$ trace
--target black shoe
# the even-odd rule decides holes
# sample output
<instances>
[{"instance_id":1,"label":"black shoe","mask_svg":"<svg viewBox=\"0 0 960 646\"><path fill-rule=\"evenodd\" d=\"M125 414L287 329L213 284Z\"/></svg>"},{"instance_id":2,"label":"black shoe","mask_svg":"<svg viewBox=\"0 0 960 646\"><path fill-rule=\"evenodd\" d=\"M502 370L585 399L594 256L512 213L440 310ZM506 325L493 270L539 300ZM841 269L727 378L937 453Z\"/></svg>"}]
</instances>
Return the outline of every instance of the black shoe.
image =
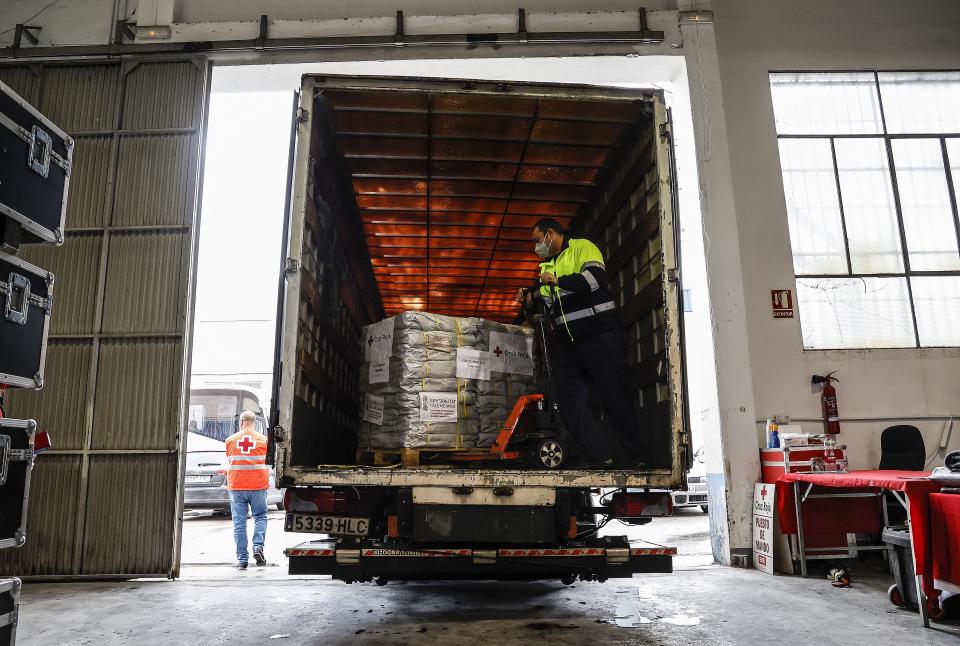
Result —
<instances>
[{"instance_id":1,"label":"black shoe","mask_svg":"<svg viewBox=\"0 0 960 646\"><path fill-rule=\"evenodd\" d=\"M235 567L239 570L246 570L248 565L248 563L244 561L238 561Z\"/></svg>"},{"instance_id":2,"label":"black shoe","mask_svg":"<svg viewBox=\"0 0 960 646\"><path fill-rule=\"evenodd\" d=\"M267 562L263 553L263 546L253 546L253 555L256 562L257 566L266 566Z\"/></svg>"}]
</instances>

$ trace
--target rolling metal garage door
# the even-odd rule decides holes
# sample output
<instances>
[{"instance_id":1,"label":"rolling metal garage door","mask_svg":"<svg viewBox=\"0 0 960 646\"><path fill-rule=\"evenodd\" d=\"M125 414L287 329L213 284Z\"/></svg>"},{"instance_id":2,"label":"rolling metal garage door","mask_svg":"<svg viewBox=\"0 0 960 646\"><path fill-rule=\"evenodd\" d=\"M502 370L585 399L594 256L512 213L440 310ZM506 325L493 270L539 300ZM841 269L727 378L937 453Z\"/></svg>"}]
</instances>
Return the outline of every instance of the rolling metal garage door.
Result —
<instances>
[{"instance_id":1,"label":"rolling metal garage door","mask_svg":"<svg viewBox=\"0 0 960 646\"><path fill-rule=\"evenodd\" d=\"M37 458L24 548L0 552L0 572L18 575L87 576L176 576L179 565L180 450L178 436L182 424L189 353L197 204L209 67L204 59L113 62L45 63L0 68L0 78L76 139L64 246L22 246L20 256L55 273L57 284L44 390L37 392L17 391L10 395L9 415L34 419L53 436L54 449Z\"/></svg>"}]
</instances>

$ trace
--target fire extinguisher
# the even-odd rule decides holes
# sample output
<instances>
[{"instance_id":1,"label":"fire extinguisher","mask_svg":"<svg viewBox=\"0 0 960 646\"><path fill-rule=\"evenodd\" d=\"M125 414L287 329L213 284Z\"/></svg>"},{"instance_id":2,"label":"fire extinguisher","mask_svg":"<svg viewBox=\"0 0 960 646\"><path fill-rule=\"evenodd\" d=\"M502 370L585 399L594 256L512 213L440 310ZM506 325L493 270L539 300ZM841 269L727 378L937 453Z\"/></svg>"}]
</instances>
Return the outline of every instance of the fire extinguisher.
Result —
<instances>
[{"instance_id":1,"label":"fire extinguisher","mask_svg":"<svg viewBox=\"0 0 960 646\"><path fill-rule=\"evenodd\" d=\"M824 384L822 389L821 398L822 411L824 426L824 433L834 435L841 433L838 409L836 389L831 383L840 381L834 377L835 372L831 372L824 376L814 375L811 382L815 385L820 384Z\"/></svg>"}]
</instances>

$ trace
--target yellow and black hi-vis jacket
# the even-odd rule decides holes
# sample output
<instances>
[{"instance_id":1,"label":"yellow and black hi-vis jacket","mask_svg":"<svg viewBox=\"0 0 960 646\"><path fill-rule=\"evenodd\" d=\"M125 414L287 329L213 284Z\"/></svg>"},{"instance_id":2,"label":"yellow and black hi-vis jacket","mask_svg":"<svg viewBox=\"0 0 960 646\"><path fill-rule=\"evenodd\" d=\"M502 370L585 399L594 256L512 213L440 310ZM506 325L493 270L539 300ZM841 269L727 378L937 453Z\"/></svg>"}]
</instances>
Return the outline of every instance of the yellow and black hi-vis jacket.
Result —
<instances>
[{"instance_id":1,"label":"yellow and black hi-vis jacket","mask_svg":"<svg viewBox=\"0 0 960 646\"><path fill-rule=\"evenodd\" d=\"M541 273L546 272L554 274L558 279L558 285L542 285L539 292L547 304L549 312L557 326L561 337L569 341L575 341L621 327L615 308L615 299L611 293L602 255L598 248L590 240L565 237L561 251L540 264Z\"/></svg>"}]
</instances>

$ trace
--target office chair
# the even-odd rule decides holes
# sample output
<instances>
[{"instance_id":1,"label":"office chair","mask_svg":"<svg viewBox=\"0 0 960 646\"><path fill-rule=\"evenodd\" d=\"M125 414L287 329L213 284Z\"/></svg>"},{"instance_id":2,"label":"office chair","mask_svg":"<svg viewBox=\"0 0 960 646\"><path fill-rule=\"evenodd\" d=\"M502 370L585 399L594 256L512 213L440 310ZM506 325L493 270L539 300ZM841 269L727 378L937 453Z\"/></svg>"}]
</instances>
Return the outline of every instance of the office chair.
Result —
<instances>
[{"instance_id":1,"label":"office chair","mask_svg":"<svg viewBox=\"0 0 960 646\"><path fill-rule=\"evenodd\" d=\"M881 435L881 457L879 470L900 470L919 471L923 470L926 460L925 446L921 432L915 426L907 425L899 425L886 428Z\"/></svg>"},{"instance_id":2,"label":"office chair","mask_svg":"<svg viewBox=\"0 0 960 646\"><path fill-rule=\"evenodd\" d=\"M880 470L893 470L922 471L925 465L926 459L925 447L922 435L917 427L909 425L899 425L886 428L881 435L881 451ZM902 525L906 523L906 513L901 504L884 493L886 525Z\"/></svg>"}]
</instances>

